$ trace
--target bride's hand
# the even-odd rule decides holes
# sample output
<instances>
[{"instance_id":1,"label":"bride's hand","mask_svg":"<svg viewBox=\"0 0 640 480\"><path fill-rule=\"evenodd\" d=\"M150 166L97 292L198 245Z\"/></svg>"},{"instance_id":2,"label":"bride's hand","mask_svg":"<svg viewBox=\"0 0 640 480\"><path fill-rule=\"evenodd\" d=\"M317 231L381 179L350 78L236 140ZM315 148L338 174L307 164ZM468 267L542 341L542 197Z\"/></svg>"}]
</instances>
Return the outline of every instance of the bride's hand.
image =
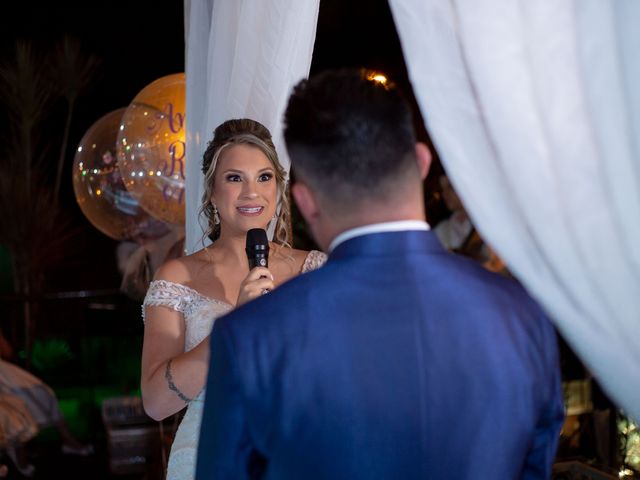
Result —
<instances>
[{"instance_id":1,"label":"bride's hand","mask_svg":"<svg viewBox=\"0 0 640 480\"><path fill-rule=\"evenodd\" d=\"M248 275L241 284L237 301L235 306L239 306L264 294L267 293L275 288L274 279L272 274L267 268L261 267L255 267L250 271Z\"/></svg>"}]
</instances>

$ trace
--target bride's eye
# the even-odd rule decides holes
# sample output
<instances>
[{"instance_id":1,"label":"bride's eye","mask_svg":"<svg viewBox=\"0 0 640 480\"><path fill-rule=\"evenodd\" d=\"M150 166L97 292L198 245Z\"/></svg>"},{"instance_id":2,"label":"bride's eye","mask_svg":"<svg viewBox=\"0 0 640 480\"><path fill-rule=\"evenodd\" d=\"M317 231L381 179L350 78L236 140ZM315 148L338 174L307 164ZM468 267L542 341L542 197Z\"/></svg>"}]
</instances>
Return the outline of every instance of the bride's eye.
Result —
<instances>
[{"instance_id":1,"label":"bride's eye","mask_svg":"<svg viewBox=\"0 0 640 480\"><path fill-rule=\"evenodd\" d=\"M273 178L273 174L271 173L264 173L260 175L258 179L261 182L265 182L270 180Z\"/></svg>"},{"instance_id":2,"label":"bride's eye","mask_svg":"<svg viewBox=\"0 0 640 480\"><path fill-rule=\"evenodd\" d=\"M230 174L226 176L226 180L229 182L239 182L241 181L241 177L239 175L235 174Z\"/></svg>"}]
</instances>

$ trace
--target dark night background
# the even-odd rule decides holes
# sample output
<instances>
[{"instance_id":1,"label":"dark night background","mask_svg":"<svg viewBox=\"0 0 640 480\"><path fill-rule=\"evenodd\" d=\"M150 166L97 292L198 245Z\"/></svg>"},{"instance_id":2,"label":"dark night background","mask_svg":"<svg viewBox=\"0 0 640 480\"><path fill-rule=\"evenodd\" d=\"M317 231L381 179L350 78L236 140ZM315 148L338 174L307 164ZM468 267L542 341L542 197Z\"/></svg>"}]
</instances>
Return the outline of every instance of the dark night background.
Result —
<instances>
[{"instance_id":1,"label":"dark night background","mask_svg":"<svg viewBox=\"0 0 640 480\"><path fill-rule=\"evenodd\" d=\"M97 230L86 220L76 204L72 188L71 173L74 151L84 133L93 123L108 112L128 105L138 92L155 79L184 70L184 31L183 2L174 0L163 4L137 1L99 2L74 6L69 2L17 7L16 14L3 16L0 20L1 43L0 62L15 57L15 40L23 40L31 43L36 54L45 58L66 35L80 42L84 54L96 56L100 63L94 80L78 99L71 128L62 188L63 205L79 229L74 242L66 247L64 263L47 275L49 290L81 290L117 287L119 280L114 253L116 243ZM414 101L407 77L399 42L386 0L356 1L322 0L311 73L334 67L347 66L364 66L385 72L404 90L410 100ZM50 142L52 151L57 151L65 117L60 102L48 117L45 142ZM438 219L442 214L442 208L435 201L430 213ZM423 139L427 140L417 108L415 108L417 125ZM310 240L306 237L297 239L302 246ZM1 116L2 125L6 127L6 115Z\"/></svg>"},{"instance_id":2,"label":"dark night background","mask_svg":"<svg viewBox=\"0 0 640 480\"><path fill-rule=\"evenodd\" d=\"M87 290L118 287L120 279L115 262L115 242L92 226L85 218L76 203L71 182L71 169L75 149L87 129L102 116L116 109L127 106L139 91L156 79L166 75L184 71L184 40L183 3L175 0L159 7L151 2L128 2L122 1L87 3L56 2L18 7L16 14L2 16L0 28L2 35L1 59L5 61L15 57L15 40L29 41L37 55L45 59L66 35L80 43L83 53L97 57L99 63L94 80L78 98L71 128L61 194L64 207L78 230L74 240L66 246L63 263L47 276L48 290ZM47 119L46 137L42 138L43 143L50 142L52 151L57 153L64 124L63 101L54 106Z\"/></svg>"}]
</instances>

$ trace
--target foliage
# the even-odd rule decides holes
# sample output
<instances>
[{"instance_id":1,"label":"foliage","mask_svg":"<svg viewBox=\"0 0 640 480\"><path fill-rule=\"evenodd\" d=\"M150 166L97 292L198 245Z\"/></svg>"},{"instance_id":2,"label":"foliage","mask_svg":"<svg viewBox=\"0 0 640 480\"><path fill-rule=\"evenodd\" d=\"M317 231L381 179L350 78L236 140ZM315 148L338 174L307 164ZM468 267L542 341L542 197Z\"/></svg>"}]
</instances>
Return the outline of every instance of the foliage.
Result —
<instances>
[{"instance_id":1,"label":"foliage","mask_svg":"<svg viewBox=\"0 0 640 480\"><path fill-rule=\"evenodd\" d=\"M0 241L11 254L14 289L16 293L31 295L41 292L44 282L44 270L61 259L64 242L73 234L60 206L59 186L74 105L78 95L89 83L98 62L91 57L83 58L77 43L65 38L58 50L47 57L36 54L28 43L20 42L16 44L15 58L0 65L0 99L8 113L9 127L0 144L0 216L1 220ZM66 123L60 139L42 134L47 131L44 124L53 110L55 102L63 97L67 102ZM61 153L56 162L49 153L57 142L61 145ZM53 169L56 173L56 182L51 182Z\"/></svg>"},{"instance_id":2,"label":"foliage","mask_svg":"<svg viewBox=\"0 0 640 480\"><path fill-rule=\"evenodd\" d=\"M623 469L631 468L635 472L640 473L640 428L629 418L622 416L618 420L618 432L620 433L621 449L623 464Z\"/></svg>"},{"instance_id":3,"label":"foliage","mask_svg":"<svg viewBox=\"0 0 640 480\"><path fill-rule=\"evenodd\" d=\"M87 88L94 77L99 63L98 59L92 55L86 56L82 53L79 43L72 41L69 37L65 37L62 42L55 50L52 59L50 73L54 90L66 100L67 106L67 112L65 126L61 143L55 181L54 192L55 196L59 194L61 179L74 106L79 95Z\"/></svg>"},{"instance_id":4,"label":"foliage","mask_svg":"<svg viewBox=\"0 0 640 480\"><path fill-rule=\"evenodd\" d=\"M46 372L50 370L57 370L67 365L69 361L74 359L74 355L71 351L69 344L66 340L57 338L52 338L45 340L39 340L34 343L32 354L32 364L41 372Z\"/></svg>"}]
</instances>

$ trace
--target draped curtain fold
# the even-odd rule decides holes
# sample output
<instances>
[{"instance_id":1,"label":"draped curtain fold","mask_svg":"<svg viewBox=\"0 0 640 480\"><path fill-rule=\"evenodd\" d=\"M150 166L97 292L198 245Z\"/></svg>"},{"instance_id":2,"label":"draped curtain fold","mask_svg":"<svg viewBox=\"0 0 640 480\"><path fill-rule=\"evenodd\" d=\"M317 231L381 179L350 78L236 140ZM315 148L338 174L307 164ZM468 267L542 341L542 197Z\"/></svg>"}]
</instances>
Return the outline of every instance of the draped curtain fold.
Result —
<instances>
[{"instance_id":1,"label":"draped curtain fold","mask_svg":"<svg viewBox=\"0 0 640 480\"><path fill-rule=\"evenodd\" d=\"M216 126L228 119L246 117L262 122L271 132L282 164L288 170L289 164L282 138L282 116L291 88L309 73L317 23L319 0L300 1L293 0L185 0L186 64L186 125L187 129L186 164L186 250L190 253L202 247L203 226L198 218L203 190L203 176L201 172L201 158Z\"/></svg>"},{"instance_id":2,"label":"draped curtain fold","mask_svg":"<svg viewBox=\"0 0 640 480\"><path fill-rule=\"evenodd\" d=\"M640 419L640 148L640 62L636 61L640 45L640 2L629 0L544 0L515 2L511 0L389 0L411 80L424 120L446 169L480 233L546 309L558 329L616 403L635 419Z\"/></svg>"}]
</instances>

